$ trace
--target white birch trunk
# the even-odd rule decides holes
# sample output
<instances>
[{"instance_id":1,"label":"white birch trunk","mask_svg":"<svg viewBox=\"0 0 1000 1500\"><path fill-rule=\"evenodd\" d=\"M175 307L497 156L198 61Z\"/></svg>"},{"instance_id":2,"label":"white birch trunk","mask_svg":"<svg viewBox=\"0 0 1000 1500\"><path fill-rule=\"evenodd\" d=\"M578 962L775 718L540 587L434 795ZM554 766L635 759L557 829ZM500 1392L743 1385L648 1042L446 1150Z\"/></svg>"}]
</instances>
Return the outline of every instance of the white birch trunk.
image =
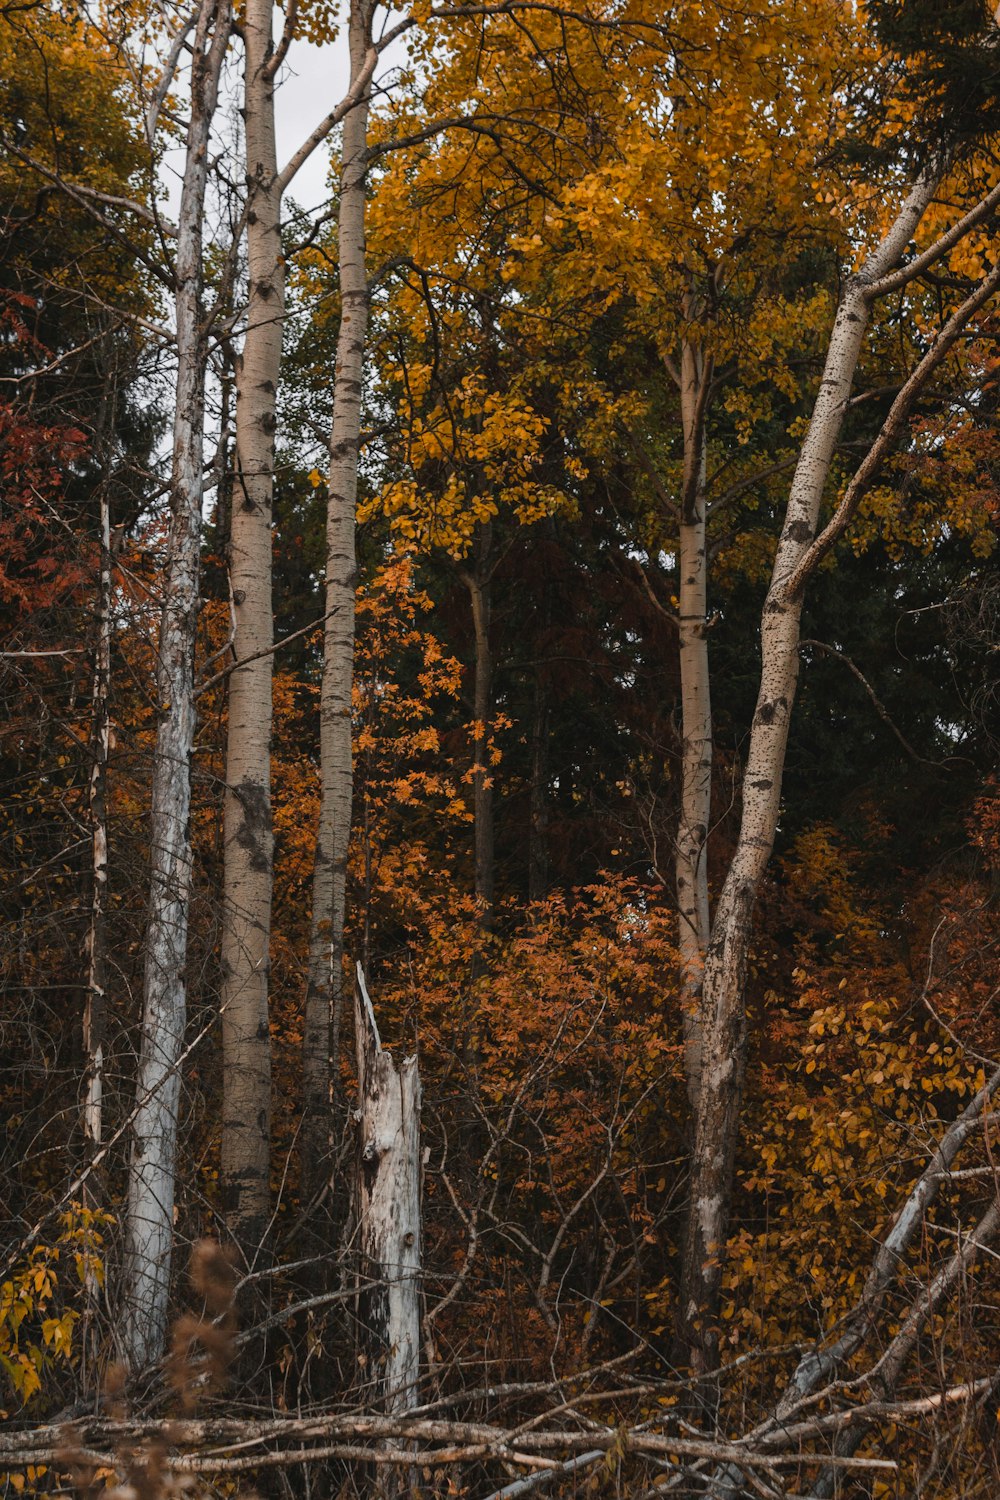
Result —
<instances>
[{"instance_id":1,"label":"white birch trunk","mask_svg":"<svg viewBox=\"0 0 1000 1500\"><path fill-rule=\"evenodd\" d=\"M106 484L100 488L100 553L97 622L92 690L91 761L88 802L91 839L91 908L87 939L87 987L83 1024L85 1071L84 1080L83 1129L87 1162L91 1162L101 1146L103 1129L104 1042L106 1006L106 908L108 869L108 845L106 807L106 783L110 741L109 698L111 643L111 550L110 511Z\"/></svg>"},{"instance_id":2,"label":"white birch trunk","mask_svg":"<svg viewBox=\"0 0 1000 1500\"><path fill-rule=\"evenodd\" d=\"M273 873L270 767L272 712L272 518L277 386L280 379L285 282L281 245L281 193L277 182L271 40L272 0L248 0L243 21L245 53L244 111L247 160L248 309L246 335L237 368L236 461L230 523L229 568L234 614L234 668L229 679L226 785L224 811L224 899L222 945L223 1115L221 1149L222 1200L228 1227L249 1263L263 1242L269 1215L270 1128L269 945Z\"/></svg>"},{"instance_id":3,"label":"white birch trunk","mask_svg":"<svg viewBox=\"0 0 1000 1500\"><path fill-rule=\"evenodd\" d=\"M375 1016L359 963L355 991L355 1022L358 1076L356 1214L360 1259L360 1319L367 1357L368 1403L392 1416L406 1412L417 1404L419 1365L421 1240L420 1231L420 1086L417 1056L406 1057L398 1067L381 1043Z\"/></svg>"},{"instance_id":4,"label":"white birch trunk","mask_svg":"<svg viewBox=\"0 0 1000 1500\"><path fill-rule=\"evenodd\" d=\"M351 722L356 580L355 527L363 373L368 321L368 289L365 255L365 210L372 10L366 0L352 0L349 25L352 95L360 80L365 80L360 98L344 119L340 181L339 252L341 319L337 341L328 497L326 583L326 619L321 700L321 802L315 854L309 966L305 1011L302 1157L306 1192L320 1192L329 1175L333 1100L336 1078L343 982L342 970L347 868L353 789Z\"/></svg>"},{"instance_id":5,"label":"white birch trunk","mask_svg":"<svg viewBox=\"0 0 1000 1500\"><path fill-rule=\"evenodd\" d=\"M686 1081L692 1109L696 1110L700 1087L703 1042L702 997L705 955L709 940L710 924L707 866L707 840L710 820L713 738L707 632L707 581L705 409L712 368L701 350L686 342L681 355L681 407L684 453L684 471L679 530L679 608L678 625L682 715L682 760L681 807L676 846L675 870Z\"/></svg>"},{"instance_id":6,"label":"white birch trunk","mask_svg":"<svg viewBox=\"0 0 1000 1500\"><path fill-rule=\"evenodd\" d=\"M109 698L111 663L111 594L112 576L110 511L107 484L101 484L99 496L100 555L91 706L91 761L88 794L88 817L91 841L91 906L86 943L87 974L83 1024L84 1078L82 1117L85 1169L97 1161L103 1137L104 1042L106 1030L106 919L108 872L107 772L110 744ZM98 1367L99 1339L96 1321L100 1310L101 1288L88 1259L84 1283L85 1306L81 1327L81 1378L86 1389ZM80 1193L85 1206L94 1207L94 1197L89 1177Z\"/></svg>"},{"instance_id":7,"label":"white birch trunk","mask_svg":"<svg viewBox=\"0 0 1000 1500\"><path fill-rule=\"evenodd\" d=\"M178 1067L186 1018L185 970L191 866L189 821L191 761L195 723L193 665L198 608L203 474L203 434L207 345L201 305L203 278L202 235L211 125L217 107L219 79L231 26L230 0L202 0L192 48L191 106L176 247L177 378L172 460L171 515L156 680L159 719L154 757L151 821L151 892L145 956L142 1029L126 1217L126 1287L122 1343L126 1363L135 1371L161 1355L165 1342L170 1269L180 1076Z\"/></svg>"},{"instance_id":8,"label":"white birch trunk","mask_svg":"<svg viewBox=\"0 0 1000 1500\"><path fill-rule=\"evenodd\" d=\"M873 283L895 265L905 251L933 195L934 183L929 177L913 187L888 234L860 271L847 279L830 340L822 380L794 476L762 617L762 669L743 787L742 820L737 846L719 899L706 956L703 986L704 1037L679 1309L680 1341L695 1374L705 1374L718 1364L717 1316L723 1257L728 1233L734 1163L743 1085L745 1028L744 990L754 902L771 853L780 809L781 783L790 720L797 683L802 595L785 587L816 534L823 494L868 323Z\"/></svg>"}]
</instances>

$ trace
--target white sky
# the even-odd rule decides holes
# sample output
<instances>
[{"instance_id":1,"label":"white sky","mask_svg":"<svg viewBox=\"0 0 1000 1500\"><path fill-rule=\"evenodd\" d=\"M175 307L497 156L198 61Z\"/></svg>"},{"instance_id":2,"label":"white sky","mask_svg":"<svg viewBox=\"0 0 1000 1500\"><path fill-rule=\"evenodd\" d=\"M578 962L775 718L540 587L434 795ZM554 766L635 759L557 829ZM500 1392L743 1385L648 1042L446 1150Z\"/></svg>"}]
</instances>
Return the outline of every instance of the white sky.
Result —
<instances>
[{"instance_id":1,"label":"white sky","mask_svg":"<svg viewBox=\"0 0 1000 1500\"><path fill-rule=\"evenodd\" d=\"M276 132L279 170L320 121L343 97L349 87L349 69L346 40L344 36L321 47L300 41L293 44L276 93ZM299 171L290 189L290 196L307 211L328 198L329 143L315 150L309 161Z\"/></svg>"},{"instance_id":2,"label":"white sky","mask_svg":"<svg viewBox=\"0 0 1000 1500\"><path fill-rule=\"evenodd\" d=\"M319 47L297 39L280 73L275 99L277 159L279 171L317 125L346 94L349 84L349 63L345 37ZM329 197L328 178L330 140L320 145L300 169L291 186L289 195L305 210L318 205ZM179 143L165 152L161 180L166 190L166 210L173 219L177 215L184 162L184 147ZM231 110L238 108L242 89L242 59L236 50L224 76L218 119L223 122ZM281 14L276 10L276 30L280 34Z\"/></svg>"}]
</instances>

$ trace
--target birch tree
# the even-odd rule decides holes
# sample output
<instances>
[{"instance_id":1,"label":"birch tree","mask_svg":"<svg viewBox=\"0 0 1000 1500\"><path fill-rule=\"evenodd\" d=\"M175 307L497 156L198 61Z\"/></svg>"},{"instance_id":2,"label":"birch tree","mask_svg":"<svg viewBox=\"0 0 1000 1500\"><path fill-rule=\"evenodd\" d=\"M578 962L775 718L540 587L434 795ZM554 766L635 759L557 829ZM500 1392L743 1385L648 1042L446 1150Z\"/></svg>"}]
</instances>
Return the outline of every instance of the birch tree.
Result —
<instances>
[{"instance_id":1,"label":"birch tree","mask_svg":"<svg viewBox=\"0 0 1000 1500\"><path fill-rule=\"evenodd\" d=\"M106 915L108 874L107 775L110 741L109 697L111 666L112 571L110 509L107 486L102 484L99 493L99 567L92 686L91 760L88 793L91 852L91 906L87 937L87 977L83 1029L85 1063L84 1084L83 1127L87 1158L91 1160L101 1146L103 1133L104 1051L106 1017L107 947Z\"/></svg>"},{"instance_id":2,"label":"birch tree","mask_svg":"<svg viewBox=\"0 0 1000 1500\"><path fill-rule=\"evenodd\" d=\"M233 664L229 687L225 811L224 922L222 945L222 992L224 1076L222 1175L229 1228L248 1256L260 1245L266 1229L269 1201L270 1133L270 1049L268 1023L268 955L273 877L270 780L271 756L273 626L271 584L276 405L281 369L286 267L281 240L283 197L300 169L341 121L366 108L365 95L378 52L368 43L352 71L347 95L316 125L279 172L275 146L274 93L276 76L291 44L297 17L291 10L277 49L271 42L272 0L250 0L243 25L245 45L244 114L246 128L248 300L245 338L237 370L236 467L229 546L229 568L233 610Z\"/></svg>"},{"instance_id":3,"label":"birch tree","mask_svg":"<svg viewBox=\"0 0 1000 1500\"><path fill-rule=\"evenodd\" d=\"M474 641L473 699L473 758L472 771L473 793L474 891L481 905L484 930L492 928L495 881L494 852L493 776L490 764L490 721L494 712L493 663L490 635L492 607L492 576L496 566L496 557L492 554L493 522L487 522L478 528L470 564L458 570L469 595Z\"/></svg>"},{"instance_id":4,"label":"birch tree","mask_svg":"<svg viewBox=\"0 0 1000 1500\"><path fill-rule=\"evenodd\" d=\"M271 594L271 540L276 396L280 373L284 299L284 271L281 242L281 192L277 179L273 79L287 48L287 37L275 52L271 38L272 0L249 0L243 21L248 306L246 334L237 366L235 467L228 549L233 618L233 669L229 678L224 835L224 905L221 950L221 998L224 1061L221 1172L228 1229L249 1258L264 1238L269 1206L270 1134L270 1044L268 1022L269 946L273 865L270 789L273 624Z\"/></svg>"},{"instance_id":5,"label":"birch tree","mask_svg":"<svg viewBox=\"0 0 1000 1500\"><path fill-rule=\"evenodd\" d=\"M846 275L818 393L792 482L761 619L762 667L743 783L743 803L738 841L718 901L705 958L703 998L704 1035L680 1295L680 1325L693 1373L707 1375L718 1363L717 1315L723 1253L728 1231L746 1051L744 991L754 906L772 850L780 814L782 776L798 676L801 613L807 581L848 525L867 489L903 434L917 398L967 326L1000 287L1000 266L991 271L940 328L928 351L903 384L878 435L825 527L819 525L830 469L874 305L933 266L995 208L1000 190L994 190L920 255L900 265L939 187L940 171L930 168L912 184L887 232L857 270Z\"/></svg>"},{"instance_id":6,"label":"birch tree","mask_svg":"<svg viewBox=\"0 0 1000 1500\"><path fill-rule=\"evenodd\" d=\"M155 687L158 715L150 822L151 886L145 953L142 1026L126 1216L127 1267L122 1347L128 1366L137 1370L162 1353L167 1323L180 1086L179 1063L186 1020L185 972L191 868L189 816L195 717L193 669L199 599L207 332L203 309L203 234L211 132L232 20L230 0L202 0L193 34L188 125L174 267L177 363L170 492L170 522Z\"/></svg>"},{"instance_id":7,"label":"birch tree","mask_svg":"<svg viewBox=\"0 0 1000 1500\"><path fill-rule=\"evenodd\" d=\"M634 337L648 340L650 324L678 390L683 467L677 535L682 717L681 790L675 866L689 1089L695 1119L692 1200L681 1311L682 1343L699 1374L711 1368L717 1350L711 1325L721 1272L743 1068L743 995L752 908L777 830L781 775L797 669L802 588L815 563L802 561L815 540L817 560L834 542L816 539L821 506L872 304L905 282L882 284L900 261L933 195L933 180L921 178L884 241L859 270L847 276L817 405L797 466L763 619L764 668L743 788L743 828L712 924L705 861L711 790L712 729L706 631L708 493L706 421L715 367L739 367L750 285L787 283L791 243L834 250L828 209L822 222L813 209L815 161L829 146L838 59L832 40L842 20L835 7L812 13L765 44L742 15L724 6L699 12L677 37L670 65L673 101L689 92L690 112L662 121L661 58L645 59L650 93L645 116L632 87L626 128L607 121L607 157L553 190L504 273L521 294L546 308L550 328L578 317L592 297L604 295L603 314L628 286L622 317ZM850 493L850 515L892 442L898 441L915 396L944 352L940 352L891 416L892 436L881 437ZM718 298L731 280L734 290L730 321L740 332L716 336L691 285ZM535 184L539 180L538 149L520 155L517 130L503 138L508 160ZM504 121L516 118L516 71L503 73ZM581 358L580 386L594 386L589 350ZM524 92L543 119L536 76ZM476 86L489 76L476 50ZM574 355L567 339L567 384L572 384ZM705 48L714 58L711 78L704 71ZM779 460L765 467L763 477L782 470ZM562 256L559 274L553 274L552 255ZM776 20L767 6L759 22Z\"/></svg>"},{"instance_id":8,"label":"birch tree","mask_svg":"<svg viewBox=\"0 0 1000 1500\"><path fill-rule=\"evenodd\" d=\"M341 309L335 364L328 497L326 557L326 615L320 709L321 802L315 852L303 1057L304 1097L303 1154L307 1190L320 1192L330 1165L331 1092L339 1049L347 864L352 805L352 691L356 574L355 527L363 376L369 306L365 243L365 206L368 158L369 85L373 63L371 0L352 0L348 28L351 90L358 102L344 120L340 164L338 251Z\"/></svg>"},{"instance_id":9,"label":"birch tree","mask_svg":"<svg viewBox=\"0 0 1000 1500\"><path fill-rule=\"evenodd\" d=\"M689 1095L694 1106L700 1090L703 1038L701 1011L704 957L710 930L707 848L711 808L713 741L708 644L708 547L706 529L706 416L713 371L712 356L685 340L678 374L683 448L683 475L678 517L678 608L677 623L681 688L681 802L676 842L675 873L685 1049L685 1072ZM687 298L688 317L696 316L695 298Z\"/></svg>"}]
</instances>

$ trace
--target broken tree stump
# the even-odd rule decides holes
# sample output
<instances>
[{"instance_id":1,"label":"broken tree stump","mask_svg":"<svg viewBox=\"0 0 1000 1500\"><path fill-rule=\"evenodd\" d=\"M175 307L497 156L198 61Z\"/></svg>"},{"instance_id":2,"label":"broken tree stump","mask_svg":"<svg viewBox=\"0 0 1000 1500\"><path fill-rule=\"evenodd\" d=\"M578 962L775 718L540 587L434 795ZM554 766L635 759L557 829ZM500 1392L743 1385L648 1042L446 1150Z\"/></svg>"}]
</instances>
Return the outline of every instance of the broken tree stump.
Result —
<instances>
[{"instance_id":1,"label":"broken tree stump","mask_svg":"<svg viewBox=\"0 0 1000 1500\"><path fill-rule=\"evenodd\" d=\"M406 1057L399 1066L383 1047L361 964L357 963L355 993L355 1023L359 1092L355 1120L358 1128L356 1160L356 1220L360 1265L359 1315L364 1343L371 1404L394 1416L416 1406L419 1369L421 1239L420 1085L417 1056Z\"/></svg>"}]
</instances>

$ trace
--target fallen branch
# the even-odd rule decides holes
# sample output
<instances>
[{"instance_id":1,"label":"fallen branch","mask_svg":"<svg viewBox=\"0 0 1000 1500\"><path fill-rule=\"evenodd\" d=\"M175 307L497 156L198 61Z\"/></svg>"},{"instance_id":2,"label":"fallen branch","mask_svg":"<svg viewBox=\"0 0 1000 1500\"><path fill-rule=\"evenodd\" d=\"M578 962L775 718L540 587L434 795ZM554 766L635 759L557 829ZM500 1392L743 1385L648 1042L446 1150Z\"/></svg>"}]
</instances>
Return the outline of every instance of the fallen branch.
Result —
<instances>
[{"instance_id":1,"label":"fallen branch","mask_svg":"<svg viewBox=\"0 0 1000 1500\"><path fill-rule=\"evenodd\" d=\"M109 1451L148 1442L196 1451L160 1455L159 1462L178 1472L227 1473L337 1458L350 1461L408 1465L414 1463L413 1443L434 1444L419 1451L419 1463L432 1467L480 1459L500 1460L525 1467L563 1468L572 1458L610 1452L660 1459L679 1466L682 1457L769 1471L810 1462L859 1471L894 1472L898 1465L891 1459L755 1451L746 1441L729 1442L629 1428L582 1431L569 1429L520 1431L485 1423L457 1422L341 1412L311 1419L285 1418L257 1422L232 1419L161 1421L82 1420L70 1428L51 1426L0 1433L0 1457L7 1466L55 1464L68 1452L90 1454L103 1464Z\"/></svg>"}]
</instances>

